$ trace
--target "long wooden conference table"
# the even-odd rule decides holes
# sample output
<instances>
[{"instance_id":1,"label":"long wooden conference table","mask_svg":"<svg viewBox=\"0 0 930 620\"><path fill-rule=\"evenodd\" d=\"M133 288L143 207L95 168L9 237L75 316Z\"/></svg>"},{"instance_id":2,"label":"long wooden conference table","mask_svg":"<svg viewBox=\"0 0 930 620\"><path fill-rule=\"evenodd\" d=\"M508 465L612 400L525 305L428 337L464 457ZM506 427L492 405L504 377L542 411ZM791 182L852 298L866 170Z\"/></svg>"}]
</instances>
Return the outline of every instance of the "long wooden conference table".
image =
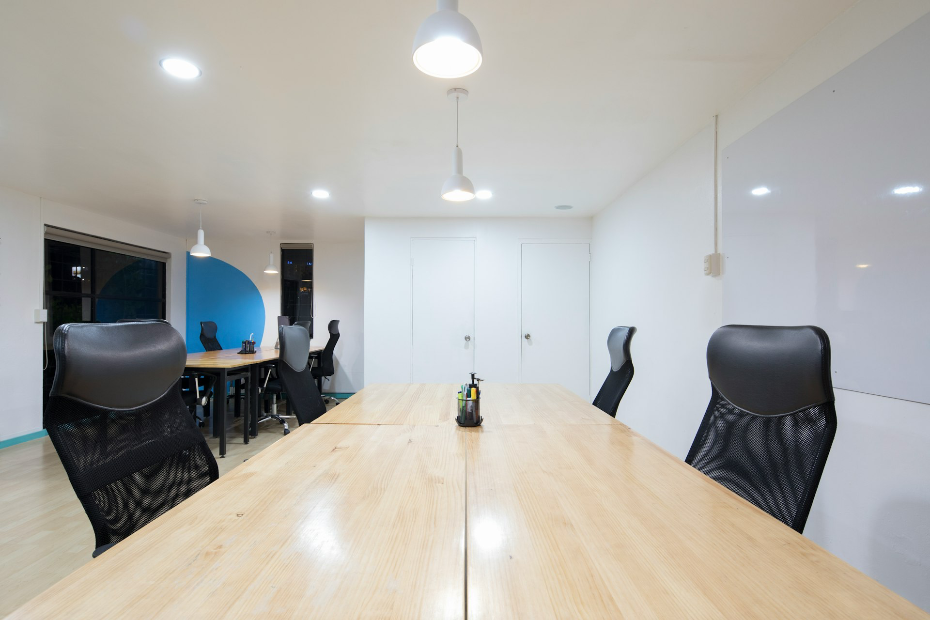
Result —
<instances>
[{"instance_id":1,"label":"long wooden conference table","mask_svg":"<svg viewBox=\"0 0 930 620\"><path fill-rule=\"evenodd\" d=\"M928 617L921 610L558 385L487 385L482 390L483 427L463 430L454 423L456 385L375 385L366 388L314 422L299 428L14 612L12 618L188 618L213 617L322 618L745 618Z\"/></svg>"},{"instance_id":2,"label":"long wooden conference table","mask_svg":"<svg viewBox=\"0 0 930 620\"><path fill-rule=\"evenodd\" d=\"M257 436L259 413L259 392L258 387L261 367L276 362L278 358L279 351L273 347L268 346L258 348L254 354L239 354L239 349L226 349L215 351L188 353L185 372L197 371L216 375L218 381L214 389L212 421L216 435L219 439L219 457L224 458L226 454L226 425L227 401L225 388L229 371L248 368L249 374L249 385L247 389L248 414L249 424L243 423L243 442L248 443L250 435ZM310 346L307 356L311 356L323 350L324 346ZM239 413L239 404L236 400L236 412Z\"/></svg>"}]
</instances>

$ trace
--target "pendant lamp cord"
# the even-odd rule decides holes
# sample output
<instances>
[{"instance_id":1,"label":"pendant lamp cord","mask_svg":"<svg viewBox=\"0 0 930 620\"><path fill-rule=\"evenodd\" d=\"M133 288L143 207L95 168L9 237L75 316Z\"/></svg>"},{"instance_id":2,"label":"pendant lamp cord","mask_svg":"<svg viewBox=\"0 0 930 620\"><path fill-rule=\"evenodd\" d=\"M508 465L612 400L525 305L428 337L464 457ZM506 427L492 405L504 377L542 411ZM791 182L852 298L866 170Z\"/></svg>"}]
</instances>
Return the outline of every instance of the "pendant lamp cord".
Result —
<instances>
[{"instance_id":1,"label":"pendant lamp cord","mask_svg":"<svg viewBox=\"0 0 930 620\"><path fill-rule=\"evenodd\" d=\"M459 147L459 97L457 94L456 99L456 147Z\"/></svg>"}]
</instances>

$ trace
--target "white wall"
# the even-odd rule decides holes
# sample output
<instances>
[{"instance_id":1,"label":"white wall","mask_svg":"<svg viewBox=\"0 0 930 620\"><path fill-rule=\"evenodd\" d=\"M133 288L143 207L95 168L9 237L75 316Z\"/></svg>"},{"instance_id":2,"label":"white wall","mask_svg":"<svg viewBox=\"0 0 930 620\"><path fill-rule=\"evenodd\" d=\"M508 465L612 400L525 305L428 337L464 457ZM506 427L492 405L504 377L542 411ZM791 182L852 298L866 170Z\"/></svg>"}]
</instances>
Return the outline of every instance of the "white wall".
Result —
<instances>
[{"instance_id":1,"label":"white wall","mask_svg":"<svg viewBox=\"0 0 930 620\"><path fill-rule=\"evenodd\" d=\"M704 277L702 256L713 251L713 130L709 127L693 138L664 163L594 218L592 257L591 344L592 392L596 392L610 368L606 343L609 330L619 324L638 328L631 345L635 374L616 416L677 456L685 456L710 393L704 358L707 341L721 321L722 298L720 278Z\"/></svg>"},{"instance_id":2,"label":"white wall","mask_svg":"<svg viewBox=\"0 0 930 620\"><path fill-rule=\"evenodd\" d=\"M183 335L185 323L186 289L186 264L184 239L168 235L74 207L45 200L10 189L0 188L0 292L0 322L5 350L18 352L16 357L0 357L0 391L4 396L4 405L0 410L0 441L42 430L42 406L43 328L33 321L33 310L44 307L43 273L44 269L44 223L172 253L168 268L168 319Z\"/></svg>"},{"instance_id":3,"label":"white wall","mask_svg":"<svg viewBox=\"0 0 930 620\"><path fill-rule=\"evenodd\" d=\"M324 383L324 392L354 393L363 387L363 298L364 242L333 242L302 239L274 238L273 243L266 235L260 238L238 239L206 239L213 257L225 261L241 271L253 281L262 296L265 308L265 328L263 334L256 334L255 339L266 345L273 345L277 338L277 317L280 313L280 276L276 274L264 274L269 251L274 251L276 264L280 268L279 244L283 242L314 243L314 301L315 323L313 344L324 345L328 339L327 324L332 319L340 320L340 336L334 355L336 372L331 382ZM194 244L194 239L187 239L188 244Z\"/></svg>"},{"instance_id":4,"label":"white wall","mask_svg":"<svg viewBox=\"0 0 930 620\"><path fill-rule=\"evenodd\" d=\"M704 356L707 340L722 317L722 286L726 286L726 272L719 280L701 275L701 257L713 249L712 132L705 130L692 139L594 219L592 271L592 382L596 384L609 368L605 345L607 330L615 324L632 324L641 329L631 344L636 374L617 417L683 459L710 397ZM805 532L809 538L917 604L930 611L930 450L930 406L836 389L838 431ZM927 0L863 0L802 47L783 67L719 116L720 150L929 11Z\"/></svg>"},{"instance_id":5,"label":"white wall","mask_svg":"<svg viewBox=\"0 0 930 620\"><path fill-rule=\"evenodd\" d=\"M463 237L476 239L476 265L475 370L482 379L498 382L518 382L521 349L520 282L521 260L521 242L528 240L590 240L591 220L587 218L556 217L533 219L486 218L478 219L421 219L367 218L365 228L365 383L406 382L411 381L411 282L410 259L411 237Z\"/></svg>"}]
</instances>

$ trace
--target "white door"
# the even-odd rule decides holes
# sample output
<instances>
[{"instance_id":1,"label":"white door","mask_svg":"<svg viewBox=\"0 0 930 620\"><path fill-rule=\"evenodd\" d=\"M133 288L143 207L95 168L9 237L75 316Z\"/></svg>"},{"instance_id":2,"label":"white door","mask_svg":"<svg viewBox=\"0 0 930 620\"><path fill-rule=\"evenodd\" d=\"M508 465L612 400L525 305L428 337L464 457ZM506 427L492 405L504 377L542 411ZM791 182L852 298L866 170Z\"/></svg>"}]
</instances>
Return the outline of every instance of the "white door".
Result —
<instances>
[{"instance_id":1,"label":"white door","mask_svg":"<svg viewBox=\"0 0 930 620\"><path fill-rule=\"evenodd\" d=\"M411 381L418 383L450 382L460 384L466 382L474 368L475 332L475 243L473 239L446 238L442 239L413 239L411 248L412 290L412 356Z\"/></svg>"},{"instance_id":2,"label":"white door","mask_svg":"<svg viewBox=\"0 0 930 620\"><path fill-rule=\"evenodd\" d=\"M522 351L521 380L525 383L559 383L585 399L589 398L589 283L590 252L588 243L523 243L522 248L522 332L520 336Z\"/></svg>"}]
</instances>

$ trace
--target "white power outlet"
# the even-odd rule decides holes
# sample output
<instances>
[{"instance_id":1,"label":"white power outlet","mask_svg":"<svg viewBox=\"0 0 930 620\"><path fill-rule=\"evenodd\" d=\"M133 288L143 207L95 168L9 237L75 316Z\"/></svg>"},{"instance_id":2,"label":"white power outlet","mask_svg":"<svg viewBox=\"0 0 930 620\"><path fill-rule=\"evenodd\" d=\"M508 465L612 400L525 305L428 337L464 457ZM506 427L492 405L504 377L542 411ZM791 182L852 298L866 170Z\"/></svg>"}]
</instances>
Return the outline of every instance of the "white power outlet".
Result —
<instances>
[{"instance_id":1,"label":"white power outlet","mask_svg":"<svg viewBox=\"0 0 930 620\"><path fill-rule=\"evenodd\" d=\"M704 275L711 276L720 276L721 253L714 253L704 256Z\"/></svg>"},{"instance_id":2,"label":"white power outlet","mask_svg":"<svg viewBox=\"0 0 930 620\"><path fill-rule=\"evenodd\" d=\"M46 323L48 319L47 314L47 309L34 309L34 323Z\"/></svg>"}]
</instances>

